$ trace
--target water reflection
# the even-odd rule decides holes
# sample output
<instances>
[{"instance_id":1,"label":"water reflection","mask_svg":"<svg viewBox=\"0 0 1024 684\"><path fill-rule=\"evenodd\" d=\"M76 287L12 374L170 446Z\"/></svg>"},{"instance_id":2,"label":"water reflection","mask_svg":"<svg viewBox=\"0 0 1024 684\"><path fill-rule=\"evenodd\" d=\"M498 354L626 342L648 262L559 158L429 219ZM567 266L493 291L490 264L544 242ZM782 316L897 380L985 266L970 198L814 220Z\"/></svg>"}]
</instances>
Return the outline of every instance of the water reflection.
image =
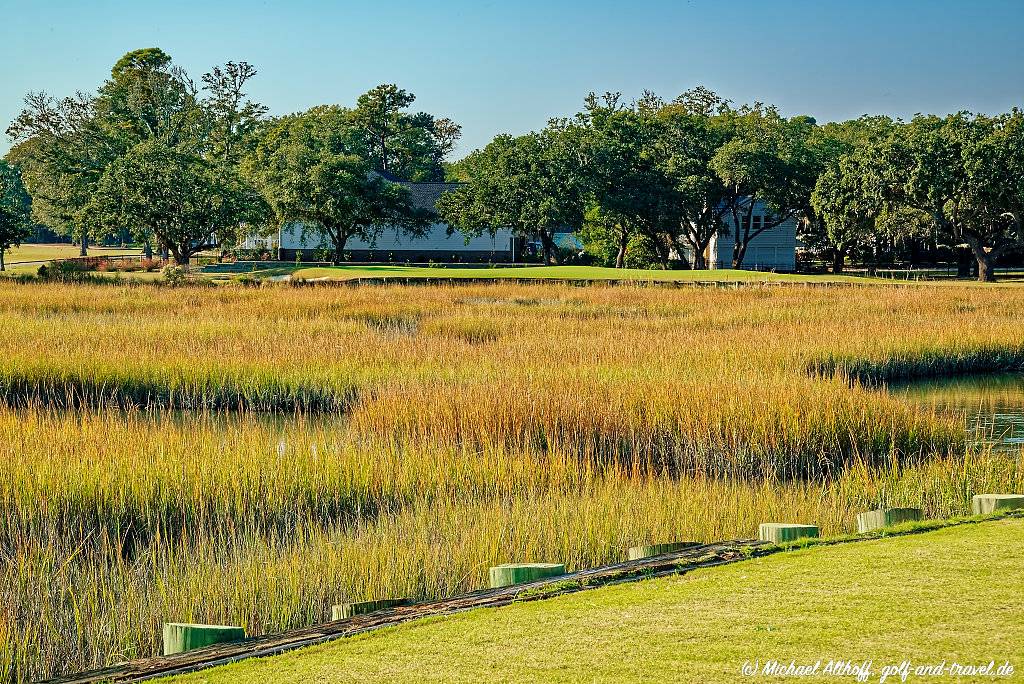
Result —
<instances>
[{"instance_id":1,"label":"water reflection","mask_svg":"<svg viewBox=\"0 0 1024 684\"><path fill-rule=\"evenodd\" d=\"M963 416L969 433L976 443L989 444L1001 449L1014 450L1024 447L1024 374L1000 374L924 380L905 383L891 383L888 388L890 392L942 412Z\"/></svg>"}]
</instances>

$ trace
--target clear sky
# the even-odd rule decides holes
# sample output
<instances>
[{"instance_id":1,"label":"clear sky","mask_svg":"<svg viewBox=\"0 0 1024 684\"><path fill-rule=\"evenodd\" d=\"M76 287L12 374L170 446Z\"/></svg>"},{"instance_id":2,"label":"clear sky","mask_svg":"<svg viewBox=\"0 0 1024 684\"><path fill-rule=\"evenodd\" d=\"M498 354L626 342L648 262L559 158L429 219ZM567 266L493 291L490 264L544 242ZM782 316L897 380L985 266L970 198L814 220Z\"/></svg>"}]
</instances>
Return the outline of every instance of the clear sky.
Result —
<instances>
[{"instance_id":1,"label":"clear sky","mask_svg":"<svg viewBox=\"0 0 1024 684\"><path fill-rule=\"evenodd\" d=\"M358 95L379 83L392 82L418 95L417 108L457 120L465 131L457 156L483 145L500 132L520 133L543 126L549 117L575 113L587 91L620 91L632 97L649 88L668 98L700 83L737 102L762 101L776 104L787 114L810 114L825 122L874 112L906 117L918 112L945 113L962 109L992 113L1024 103L1024 0L907 0L844 2L825 0L638 1L470 0L328 2L315 0L124 2L108 0L0 0L0 119L4 127L17 114L26 91L43 90L58 96L97 88L121 54L140 47L161 47L197 78L212 66L231 60L252 62L260 72L249 91L275 113L298 111L320 103L353 104ZM7 137L0 134L0 154L10 146Z\"/></svg>"}]
</instances>

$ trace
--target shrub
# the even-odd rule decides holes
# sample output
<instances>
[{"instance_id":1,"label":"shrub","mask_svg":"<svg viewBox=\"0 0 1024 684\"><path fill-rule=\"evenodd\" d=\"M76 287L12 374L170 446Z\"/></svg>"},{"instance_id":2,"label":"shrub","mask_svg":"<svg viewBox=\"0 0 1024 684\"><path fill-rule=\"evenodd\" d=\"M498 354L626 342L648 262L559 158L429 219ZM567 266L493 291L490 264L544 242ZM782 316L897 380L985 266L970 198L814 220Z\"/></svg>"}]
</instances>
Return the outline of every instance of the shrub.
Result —
<instances>
[{"instance_id":1,"label":"shrub","mask_svg":"<svg viewBox=\"0 0 1024 684\"><path fill-rule=\"evenodd\" d=\"M656 248L652 239L645 235L635 235L628 241L625 258L625 267L633 269L641 269L660 268L661 264Z\"/></svg>"},{"instance_id":2,"label":"shrub","mask_svg":"<svg viewBox=\"0 0 1024 684\"><path fill-rule=\"evenodd\" d=\"M166 265L162 271L162 276L165 283L171 287L175 287L184 284L186 277L186 270L182 266L174 265Z\"/></svg>"}]
</instances>

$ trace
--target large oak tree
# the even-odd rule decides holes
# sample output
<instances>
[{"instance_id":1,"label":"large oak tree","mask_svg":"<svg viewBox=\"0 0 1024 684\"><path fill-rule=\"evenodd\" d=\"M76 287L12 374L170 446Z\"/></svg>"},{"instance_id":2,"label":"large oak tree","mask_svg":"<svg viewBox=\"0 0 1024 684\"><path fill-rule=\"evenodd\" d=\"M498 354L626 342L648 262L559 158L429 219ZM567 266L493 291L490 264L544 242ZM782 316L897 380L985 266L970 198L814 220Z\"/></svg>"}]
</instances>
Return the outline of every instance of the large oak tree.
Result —
<instances>
[{"instance_id":1,"label":"large oak tree","mask_svg":"<svg viewBox=\"0 0 1024 684\"><path fill-rule=\"evenodd\" d=\"M94 225L126 228L136 235L153 234L158 242L172 254L177 264L186 266L194 254L215 246L234 242L240 228L261 225L267 213L262 197L230 166L211 162L197 155L167 145L157 140L150 140L139 144L108 167L101 179L86 211Z\"/></svg>"},{"instance_id":2,"label":"large oak tree","mask_svg":"<svg viewBox=\"0 0 1024 684\"><path fill-rule=\"evenodd\" d=\"M510 227L519 236L537 238L541 244L546 264L558 260L553 235L560 229L576 229L582 224L585 207L585 191L578 149L578 132L569 124L559 123L538 132L516 137L505 135L498 136L482 150L475 151L459 164L459 173L467 181L456 190L445 194L438 203L439 214L450 226L468 236Z\"/></svg>"},{"instance_id":3,"label":"large oak tree","mask_svg":"<svg viewBox=\"0 0 1024 684\"><path fill-rule=\"evenodd\" d=\"M31 234L30 209L30 200L22 184L18 169L4 161L0 160L0 271L4 271L6 266L5 261L6 251L12 247L17 246L27 237Z\"/></svg>"},{"instance_id":4,"label":"large oak tree","mask_svg":"<svg viewBox=\"0 0 1024 684\"><path fill-rule=\"evenodd\" d=\"M304 234L314 234L331 245L336 265L344 261L346 244L353 236L372 244L387 228L408 235L422 234L430 225L434 212L414 207L409 191L402 185L388 180L376 170L372 151L367 147L364 132L352 111L336 106L320 106L301 114L283 118L269 128L244 165L247 174L261 190L280 221L299 223Z\"/></svg>"},{"instance_id":5,"label":"large oak tree","mask_svg":"<svg viewBox=\"0 0 1024 684\"><path fill-rule=\"evenodd\" d=\"M1014 247L1024 245L1024 235L1021 228L1021 181L1014 175L1023 173L1021 145L1024 141L1020 111L1006 116L993 118L961 112L945 117L919 115L907 124L896 129L883 150L883 166L891 193L890 201L927 213L953 241L965 243L971 250L978 264L978 279L983 282L993 280L996 261Z\"/></svg>"},{"instance_id":6,"label":"large oak tree","mask_svg":"<svg viewBox=\"0 0 1024 684\"><path fill-rule=\"evenodd\" d=\"M100 183L112 168L146 143L223 166L229 179L266 109L246 98L243 88L256 72L249 64L232 62L205 75L201 88L158 47L127 52L112 68L110 77L94 94L82 93L59 99L40 93L29 93L22 112L7 130L16 143L9 157L19 164L32 199L34 219L60 233L79 238L84 256L90 239L103 236L104 231L120 231L130 227L136 238L148 242L156 231L142 220L150 211L128 218L123 213L131 204L122 205L123 224L108 221L114 215L106 205L101 212L94 202ZM197 224L195 230L202 233L206 228ZM224 206L234 206L227 197ZM139 163L138 154L130 163Z\"/></svg>"}]
</instances>

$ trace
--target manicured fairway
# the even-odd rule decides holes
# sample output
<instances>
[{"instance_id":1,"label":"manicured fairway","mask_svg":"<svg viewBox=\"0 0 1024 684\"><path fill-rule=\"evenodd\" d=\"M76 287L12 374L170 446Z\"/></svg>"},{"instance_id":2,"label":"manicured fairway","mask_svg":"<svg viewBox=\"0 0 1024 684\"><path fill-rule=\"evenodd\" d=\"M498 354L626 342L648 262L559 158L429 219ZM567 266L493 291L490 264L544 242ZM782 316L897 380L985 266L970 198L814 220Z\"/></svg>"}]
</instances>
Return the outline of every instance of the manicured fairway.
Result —
<instances>
[{"instance_id":1,"label":"manicured fairway","mask_svg":"<svg viewBox=\"0 0 1024 684\"><path fill-rule=\"evenodd\" d=\"M542 601L424 621L266 659L248 661L171 680L184 683L333 682L391 681L396 682L741 682L778 678L744 676L740 670L746 661L812 664L821 658L823 669L831 658L871 663L871 681L877 682L884 666L909 660L913 665L1012 663L1018 674L997 681L1016 681L1024 671L1024 619L1020 553L1024 540L1024 520L1016 519L955 527L923 534L792 552L681 576L615 586ZM981 681L976 678L911 676L908 681ZM807 681L855 681L822 675Z\"/></svg>"},{"instance_id":2,"label":"manicured fairway","mask_svg":"<svg viewBox=\"0 0 1024 684\"><path fill-rule=\"evenodd\" d=\"M55 259L63 259L79 257L80 247L75 244L24 244L8 251L5 257L8 266L14 266L20 263L29 262L43 262ZM88 252L90 257L97 257L121 255L141 255L141 250L137 248L122 249L90 246Z\"/></svg>"},{"instance_id":3,"label":"manicured fairway","mask_svg":"<svg viewBox=\"0 0 1024 684\"><path fill-rule=\"evenodd\" d=\"M318 279L395 278L510 278L586 280L639 280L672 281L799 282L831 281L864 282L864 278L849 276L815 276L726 269L700 271L648 269L619 269L591 266L539 266L491 268L422 267L391 265L298 268L293 273L293 278Z\"/></svg>"}]
</instances>

